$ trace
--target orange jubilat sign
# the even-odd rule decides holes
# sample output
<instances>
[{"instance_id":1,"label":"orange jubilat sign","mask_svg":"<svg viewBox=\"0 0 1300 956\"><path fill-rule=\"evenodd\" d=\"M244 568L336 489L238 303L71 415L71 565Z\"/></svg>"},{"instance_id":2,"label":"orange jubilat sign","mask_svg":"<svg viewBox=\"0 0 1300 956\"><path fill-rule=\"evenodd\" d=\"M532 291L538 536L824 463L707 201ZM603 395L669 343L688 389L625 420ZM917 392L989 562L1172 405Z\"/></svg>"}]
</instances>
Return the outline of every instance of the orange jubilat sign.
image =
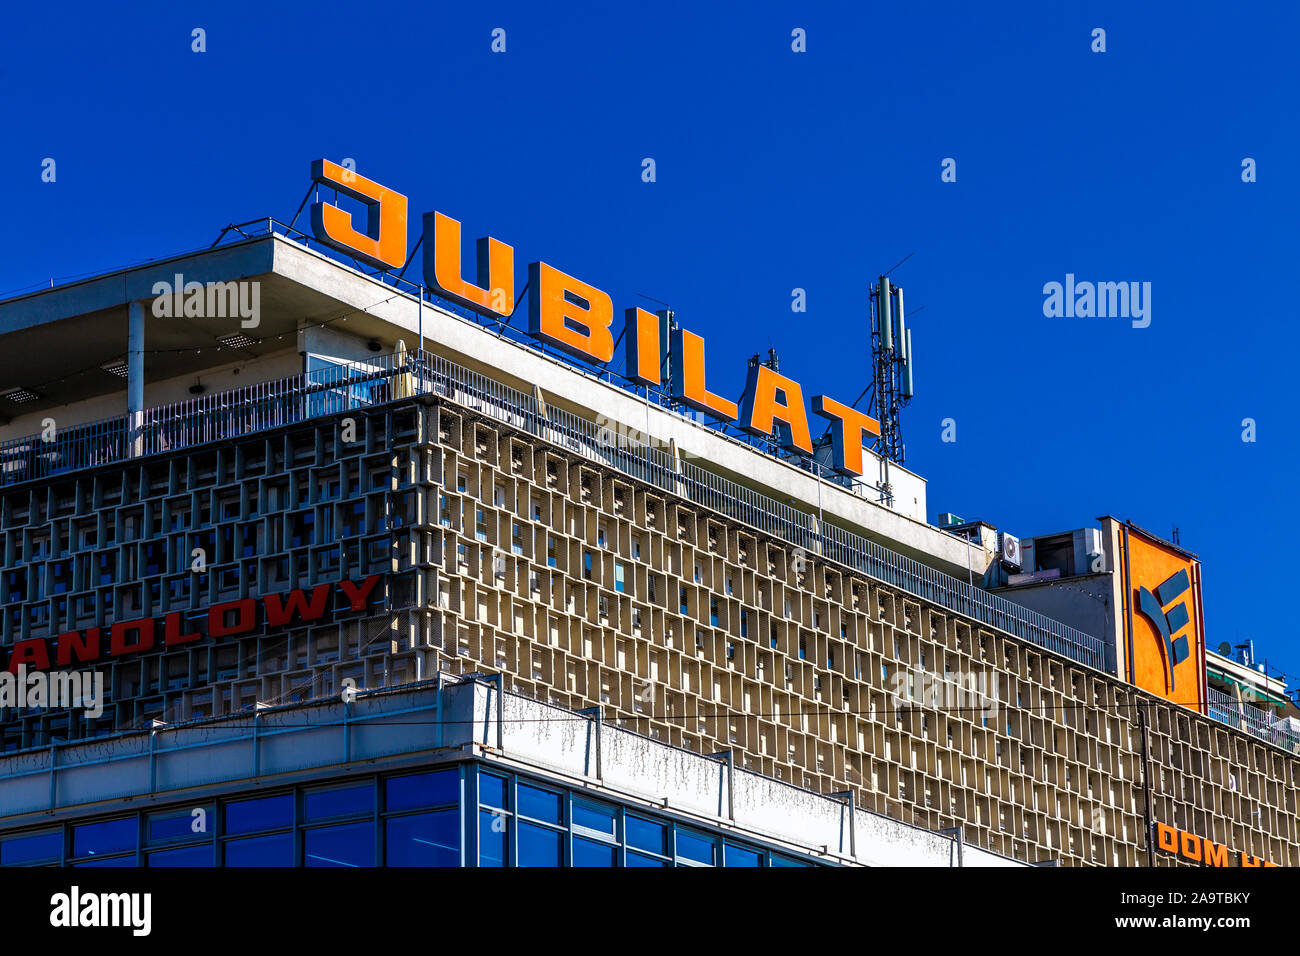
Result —
<instances>
[{"instance_id":1,"label":"orange jubilat sign","mask_svg":"<svg viewBox=\"0 0 1300 956\"><path fill-rule=\"evenodd\" d=\"M815 452L801 384L765 366L752 366L739 404L708 389L704 338L683 328L670 328L665 318L635 307L624 312L625 355L628 380L649 387L662 387L664 355L667 351L672 399L756 435L772 437L786 450L809 455ZM528 264L528 334L580 361L606 367L614 359L613 301L604 291L543 261ZM334 205L319 202L312 207L313 231L320 242L381 270L404 267L407 253L407 197L322 158L312 164L313 179L367 205L368 227L364 233L353 228L348 213ZM490 236L476 240L477 269L474 283L463 278L461 222L437 211L423 215L425 284L449 300L487 317L509 318L516 309L514 247ZM822 394L811 399L812 412L830 421L832 465L840 474L861 478L865 469L864 446L881 431L877 420Z\"/></svg>"},{"instance_id":2,"label":"orange jubilat sign","mask_svg":"<svg viewBox=\"0 0 1300 956\"><path fill-rule=\"evenodd\" d=\"M368 213L367 233L360 233L352 227L351 218L345 211L331 204L315 203L311 210L313 231L319 241L381 269L400 268L405 264L407 245L407 197L359 175L352 170L322 159L312 163L312 180L366 204Z\"/></svg>"},{"instance_id":3,"label":"orange jubilat sign","mask_svg":"<svg viewBox=\"0 0 1300 956\"><path fill-rule=\"evenodd\" d=\"M1156 823L1156 846L1163 852L1178 856L1186 861L1214 867L1276 867L1276 864L1242 851L1237 854L1231 853L1227 847L1208 838L1161 823Z\"/></svg>"}]
</instances>

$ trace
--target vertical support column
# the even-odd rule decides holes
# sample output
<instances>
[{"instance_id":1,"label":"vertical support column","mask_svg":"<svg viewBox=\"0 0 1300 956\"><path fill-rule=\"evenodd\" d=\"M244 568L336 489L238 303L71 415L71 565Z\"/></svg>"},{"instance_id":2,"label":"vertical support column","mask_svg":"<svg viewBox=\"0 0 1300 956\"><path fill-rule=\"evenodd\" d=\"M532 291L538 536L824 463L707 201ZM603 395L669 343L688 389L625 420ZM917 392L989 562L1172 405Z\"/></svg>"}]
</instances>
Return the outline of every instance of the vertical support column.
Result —
<instances>
[{"instance_id":1,"label":"vertical support column","mask_svg":"<svg viewBox=\"0 0 1300 956\"><path fill-rule=\"evenodd\" d=\"M144 386L143 371L144 309L142 301L134 300L128 303L127 400L127 457L141 457L144 453L143 416L143 392Z\"/></svg>"}]
</instances>

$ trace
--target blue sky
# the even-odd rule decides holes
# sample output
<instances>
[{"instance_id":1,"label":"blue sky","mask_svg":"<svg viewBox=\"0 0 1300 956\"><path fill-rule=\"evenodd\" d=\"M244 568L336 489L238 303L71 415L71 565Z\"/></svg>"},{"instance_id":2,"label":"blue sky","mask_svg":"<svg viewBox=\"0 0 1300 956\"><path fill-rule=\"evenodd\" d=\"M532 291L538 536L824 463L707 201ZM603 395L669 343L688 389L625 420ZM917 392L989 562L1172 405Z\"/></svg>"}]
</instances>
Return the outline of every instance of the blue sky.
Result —
<instances>
[{"instance_id":1,"label":"blue sky","mask_svg":"<svg viewBox=\"0 0 1300 956\"><path fill-rule=\"evenodd\" d=\"M877 273L913 253L892 277L906 289L917 350L917 396L903 418L909 465L929 480L929 518L948 510L1026 536L1079 527L1108 512L1166 535L1177 524L1184 545L1202 555L1209 646L1252 636L1269 661L1300 678L1300 647L1267 597L1290 592L1289 521L1296 454L1295 162L1300 150L1293 39L1300 31L1299 9L1289 4L969 3L811 4L565 4L565 13L526 3L386 4L153 3L14 8L0 37L0 89L5 141L0 157L7 220L0 293L208 245L228 222L292 215L307 186L310 160L356 158L359 172L409 194L413 216L435 208L463 221L467 238L490 234L514 245L519 264L541 258L611 293L618 311L646 294L673 304L681 324L707 337L713 390L738 395L748 354L775 346L785 372L815 391L852 402L868 381L866 290ZM1151 282L1151 323L1043 317L1043 285L1069 273L1081 280ZM807 290L807 313L791 313L791 289ZM192 28L207 31L207 53L191 53ZM57 183L41 183L43 158L57 160ZM940 182L943 158L956 159L957 182ZM491 53L491 30L506 29L506 53ZM1258 182L1241 182L1243 158L1256 159ZM641 182L643 158L656 159L657 182ZM792 29L806 30L807 53L791 51ZM956 420L957 442L941 442L942 419ZM1258 441L1242 442L1242 419L1257 421ZM1106 53L1090 51L1095 27L1106 29Z\"/></svg>"}]
</instances>

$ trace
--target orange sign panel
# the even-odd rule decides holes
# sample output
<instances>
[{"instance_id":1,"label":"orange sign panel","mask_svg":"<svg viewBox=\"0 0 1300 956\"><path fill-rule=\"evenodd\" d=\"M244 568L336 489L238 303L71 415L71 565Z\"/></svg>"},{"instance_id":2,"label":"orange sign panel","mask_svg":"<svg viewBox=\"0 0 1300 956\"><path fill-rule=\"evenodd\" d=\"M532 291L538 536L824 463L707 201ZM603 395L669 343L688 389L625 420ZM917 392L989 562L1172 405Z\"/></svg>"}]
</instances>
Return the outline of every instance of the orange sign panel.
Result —
<instances>
[{"instance_id":1,"label":"orange sign panel","mask_svg":"<svg viewBox=\"0 0 1300 956\"><path fill-rule=\"evenodd\" d=\"M1247 868L1255 867L1274 868L1278 865L1244 851L1234 854L1227 847L1208 838L1161 823L1156 823L1156 846L1163 852L1178 856L1190 863L1197 863L1211 867L1224 867L1237 866Z\"/></svg>"},{"instance_id":2,"label":"orange sign panel","mask_svg":"<svg viewBox=\"0 0 1300 956\"><path fill-rule=\"evenodd\" d=\"M1200 566L1197 560L1173 546L1146 535L1131 527L1126 528L1125 571L1128 610L1126 621L1130 681L1139 688L1203 713L1206 687L1204 633L1200 594Z\"/></svg>"}]
</instances>

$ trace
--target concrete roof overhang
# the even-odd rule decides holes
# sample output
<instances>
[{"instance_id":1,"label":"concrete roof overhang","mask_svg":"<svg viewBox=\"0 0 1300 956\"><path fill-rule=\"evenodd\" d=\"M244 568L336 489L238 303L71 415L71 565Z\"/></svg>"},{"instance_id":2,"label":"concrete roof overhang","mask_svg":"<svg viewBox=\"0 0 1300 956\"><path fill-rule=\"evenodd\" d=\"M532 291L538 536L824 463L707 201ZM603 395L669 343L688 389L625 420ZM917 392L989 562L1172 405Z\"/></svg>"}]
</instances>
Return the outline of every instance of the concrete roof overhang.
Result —
<instances>
[{"instance_id":1,"label":"concrete roof overhang","mask_svg":"<svg viewBox=\"0 0 1300 956\"><path fill-rule=\"evenodd\" d=\"M128 347L128 303L141 299L145 304L144 372L146 382L199 373L224 364L281 350L300 327L348 315L348 330L358 335L394 338L391 324L357 311L355 305L303 280L300 256L319 262L324 258L280 237L268 234L0 301L0 391L17 386L35 394L37 399L16 403L0 396L0 420L123 390L123 377L102 367L125 359ZM152 313L155 283L174 283L178 274L188 283L258 282L259 312L257 326L246 326L239 315L206 318L160 317ZM233 335L244 336L233 344L220 341Z\"/></svg>"},{"instance_id":2,"label":"concrete roof overhang","mask_svg":"<svg viewBox=\"0 0 1300 956\"><path fill-rule=\"evenodd\" d=\"M526 393L540 386L549 404L645 430L666 446L672 438L683 458L707 464L710 470L794 505L823 502L827 522L838 516L900 553L955 576L982 575L992 556L977 544L823 482L793 464L763 455L692 420L652 404L598 375L428 303L419 309L413 286L399 288L292 239L269 233L0 301L0 390L19 385L37 394L37 399L16 404L0 397L0 425L16 416L125 390L124 379L101 366L126 357L129 302L145 301L144 381L199 374L245 358L284 350L290 336L313 324L335 323L350 335L378 340L387 349L403 338L408 348L420 347L416 331L422 322L425 347ZM239 318L171 318L152 315L155 282L174 283L177 273L187 282L258 281L260 290L260 322L256 328L244 329ZM221 337L235 333L262 340L238 347L219 346ZM893 478L914 473L890 462Z\"/></svg>"}]
</instances>

